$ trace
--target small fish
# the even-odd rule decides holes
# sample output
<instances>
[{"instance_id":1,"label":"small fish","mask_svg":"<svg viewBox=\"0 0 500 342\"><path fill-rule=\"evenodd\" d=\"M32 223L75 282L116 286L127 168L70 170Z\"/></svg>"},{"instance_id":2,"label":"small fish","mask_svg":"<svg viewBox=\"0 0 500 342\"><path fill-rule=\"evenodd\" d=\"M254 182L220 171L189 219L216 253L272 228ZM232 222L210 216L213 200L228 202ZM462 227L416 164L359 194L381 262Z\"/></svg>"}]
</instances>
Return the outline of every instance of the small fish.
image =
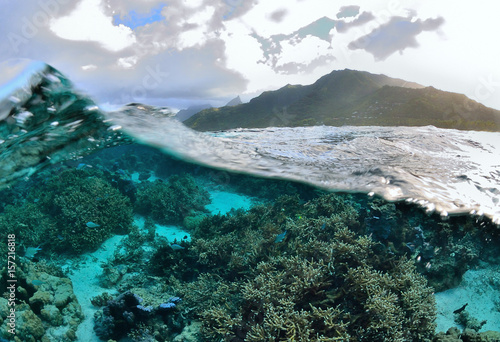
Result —
<instances>
[{"instance_id":1,"label":"small fish","mask_svg":"<svg viewBox=\"0 0 500 342\"><path fill-rule=\"evenodd\" d=\"M82 163L78 164L78 165L76 169L79 170L85 167L87 165L85 163Z\"/></svg>"},{"instance_id":2,"label":"small fish","mask_svg":"<svg viewBox=\"0 0 500 342\"><path fill-rule=\"evenodd\" d=\"M282 233L277 235L275 239L274 243L279 243L284 241L286 234L287 231L285 231Z\"/></svg>"},{"instance_id":3,"label":"small fish","mask_svg":"<svg viewBox=\"0 0 500 342\"><path fill-rule=\"evenodd\" d=\"M170 247L174 250L181 250L186 248L179 245L174 243L175 244L171 244Z\"/></svg>"},{"instance_id":4,"label":"small fish","mask_svg":"<svg viewBox=\"0 0 500 342\"><path fill-rule=\"evenodd\" d=\"M94 228L99 227L101 226L91 221L90 221L86 223L86 226L90 228Z\"/></svg>"},{"instance_id":5,"label":"small fish","mask_svg":"<svg viewBox=\"0 0 500 342\"><path fill-rule=\"evenodd\" d=\"M42 247L41 249L39 245L38 247L28 247L25 252L25 257L32 259L38 252L38 251L42 250Z\"/></svg>"},{"instance_id":6,"label":"small fish","mask_svg":"<svg viewBox=\"0 0 500 342\"><path fill-rule=\"evenodd\" d=\"M31 283L36 286L39 286L45 283L46 282L44 282L40 280L34 279Z\"/></svg>"},{"instance_id":7,"label":"small fish","mask_svg":"<svg viewBox=\"0 0 500 342\"><path fill-rule=\"evenodd\" d=\"M57 238L62 241L64 240L64 237L61 235L57 235Z\"/></svg>"},{"instance_id":8,"label":"small fish","mask_svg":"<svg viewBox=\"0 0 500 342\"><path fill-rule=\"evenodd\" d=\"M180 302L183 300L179 297L175 296L171 297L167 300L167 302L176 303Z\"/></svg>"},{"instance_id":9,"label":"small fish","mask_svg":"<svg viewBox=\"0 0 500 342\"><path fill-rule=\"evenodd\" d=\"M464 305L460 308L454 311L453 310L453 314L458 314L465 310L465 309L468 304L467 302L465 305Z\"/></svg>"}]
</instances>

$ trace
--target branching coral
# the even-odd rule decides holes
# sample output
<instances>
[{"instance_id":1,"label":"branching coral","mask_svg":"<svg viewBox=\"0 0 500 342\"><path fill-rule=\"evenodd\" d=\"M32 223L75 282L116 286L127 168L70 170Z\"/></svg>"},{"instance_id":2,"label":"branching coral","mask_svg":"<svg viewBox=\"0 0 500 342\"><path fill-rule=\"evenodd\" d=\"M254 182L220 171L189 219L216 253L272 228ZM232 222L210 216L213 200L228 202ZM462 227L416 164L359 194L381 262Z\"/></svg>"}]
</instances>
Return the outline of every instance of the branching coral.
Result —
<instances>
[{"instance_id":1,"label":"branching coral","mask_svg":"<svg viewBox=\"0 0 500 342\"><path fill-rule=\"evenodd\" d=\"M335 195L326 195L319 199L301 204L288 197L272 207L258 207L244 213L205 219L193 236L193 249L201 255L199 261L238 288L231 302L241 302L238 306L214 301L212 307L199 307L205 333L215 341L222 338L229 341L331 341L342 340L371 341L375 340L398 341L424 341L433 335L435 311L432 289L428 287L424 278L417 273L413 262L389 253L385 247L368 236L359 234L350 229L360 229L354 207L348 199ZM285 203L294 202L294 209L290 211ZM284 238L276 239L283 231L287 232ZM292 217L282 214L292 212Z\"/></svg>"},{"instance_id":2,"label":"branching coral","mask_svg":"<svg viewBox=\"0 0 500 342\"><path fill-rule=\"evenodd\" d=\"M0 231L8 232L14 230L24 245L44 245L44 250L54 251L79 252L94 249L114 233L127 233L132 223L132 207L128 198L123 195L106 180L102 172L98 170L88 170L70 169L54 175L30 190L25 203L21 203L15 206L7 206L5 211L0 217Z\"/></svg>"},{"instance_id":3,"label":"branching coral","mask_svg":"<svg viewBox=\"0 0 500 342\"><path fill-rule=\"evenodd\" d=\"M193 177L189 175L171 176L167 183L159 180L152 183L146 182L141 184L137 195L136 210L141 214L145 216L151 216L153 219L162 224L181 224L186 217L204 209L204 206L210 202L208 193L204 190L198 187Z\"/></svg>"}]
</instances>

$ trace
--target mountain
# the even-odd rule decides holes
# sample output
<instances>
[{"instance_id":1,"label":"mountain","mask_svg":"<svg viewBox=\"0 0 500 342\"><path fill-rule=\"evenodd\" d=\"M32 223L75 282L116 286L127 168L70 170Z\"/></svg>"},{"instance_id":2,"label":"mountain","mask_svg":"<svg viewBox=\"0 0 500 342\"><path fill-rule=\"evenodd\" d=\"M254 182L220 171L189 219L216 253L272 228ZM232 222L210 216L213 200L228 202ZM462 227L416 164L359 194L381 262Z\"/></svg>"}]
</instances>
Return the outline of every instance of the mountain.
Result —
<instances>
[{"instance_id":1,"label":"mountain","mask_svg":"<svg viewBox=\"0 0 500 342\"><path fill-rule=\"evenodd\" d=\"M346 69L333 72L322 77L310 85L287 85L275 91L267 91L247 103L237 105L206 109L201 111L184 122L188 126L199 131L210 131L239 128L253 128L279 126L306 126L322 124L336 126L346 125L415 126L433 125L437 127L471 130L500 131L500 111L487 107L460 94L448 92L402 80L360 71Z\"/></svg>"},{"instance_id":2,"label":"mountain","mask_svg":"<svg viewBox=\"0 0 500 342\"><path fill-rule=\"evenodd\" d=\"M233 99L226 104L226 106L234 106L242 104L242 102L240 97L239 95Z\"/></svg>"},{"instance_id":3,"label":"mountain","mask_svg":"<svg viewBox=\"0 0 500 342\"><path fill-rule=\"evenodd\" d=\"M177 113L175 117L180 121L184 121L188 119L195 114L203 110L208 108L212 108L213 107L209 104L200 104L202 105L197 105L188 107L187 109L183 109L178 112Z\"/></svg>"}]
</instances>

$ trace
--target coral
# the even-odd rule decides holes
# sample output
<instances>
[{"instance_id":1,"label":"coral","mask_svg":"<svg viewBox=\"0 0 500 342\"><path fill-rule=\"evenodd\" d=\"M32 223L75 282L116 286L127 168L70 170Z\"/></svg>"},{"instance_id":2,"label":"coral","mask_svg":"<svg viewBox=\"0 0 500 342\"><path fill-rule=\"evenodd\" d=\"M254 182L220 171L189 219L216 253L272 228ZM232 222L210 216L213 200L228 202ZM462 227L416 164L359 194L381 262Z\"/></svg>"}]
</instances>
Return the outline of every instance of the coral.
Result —
<instances>
[{"instance_id":1,"label":"coral","mask_svg":"<svg viewBox=\"0 0 500 342\"><path fill-rule=\"evenodd\" d=\"M113 299L113 295L112 297L108 292L105 292L92 298L91 301L92 305L96 306L97 307L101 307L107 305L108 301Z\"/></svg>"},{"instance_id":2,"label":"coral","mask_svg":"<svg viewBox=\"0 0 500 342\"><path fill-rule=\"evenodd\" d=\"M402 341L424 341L434 335L435 305L433 291L416 271L413 261L395 256L382 244L365 235L361 235L352 230L362 230L355 206L349 196L327 194L302 204L296 196L284 196L271 206L257 206L248 211L208 217L202 221L192 235L192 248L199 256L198 263L207 267L213 275L205 275L193 283L184 285L186 301L201 318L203 335L214 341L221 339L235 341L269 341L273 340L318 341L350 340L365 341L381 340ZM221 285L224 290L217 290ZM275 239L281 234L283 238Z\"/></svg>"},{"instance_id":3,"label":"coral","mask_svg":"<svg viewBox=\"0 0 500 342\"><path fill-rule=\"evenodd\" d=\"M240 288L238 282L230 282L223 279L219 276L213 273L204 273L199 276L197 280L183 285L179 287L179 293L184 298L185 306L190 308L192 311L200 314L217 306L224 307L237 307L241 304L242 300L240 296Z\"/></svg>"},{"instance_id":4,"label":"coral","mask_svg":"<svg viewBox=\"0 0 500 342\"><path fill-rule=\"evenodd\" d=\"M475 331L478 332L482 327L484 325L488 322L484 321L480 321L478 320L474 317L465 309L456 314L455 315L455 322L466 329L470 329Z\"/></svg>"},{"instance_id":5,"label":"coral","mask_svg":"<svg viewBox=\"0 0 500 342\"><path fill-rule=\"evenodd\" d=\"M46 244L50 243L50 232L56 229L56 222L55 218L43 212L41 207L37 203L29 202L15 204L6 206L5 211L0 214L0 233L3 237L9 234L15 234L20 253L22 246L26 251L30 247L36 247L43 244L42 250L45 249ZM0 244L1 259L7 255L6 244ZM5 265L6 261L1 264Z\"/></svg>"},{"instance_id":6,"label":"coral","mask_svg":"<svg viewBox=\"0 0 500 342\"><path fill-rule=\"evenodd\" d=\"M114 299L108 301L102 312L100 311L96 312L94 329L98 337L102 339L108 339L112 338L117 340L123 337L147 317L149 313L138 306L142 306L142 299L136 295L130 292L125 292Z\"/></svg>"},{"instance_id":7,"label":"coral","mask_svg":"<svg viewBox=\"0 0 500 342\"><path fill-rule=\"evenodd\" d=\"M132 223L132 207L128 198L124 196L107 182L101 178L91 177L82 178L78 177L72 184L68 184L62 191L54 196L51 213L55 216L58 222L58 234L63 238L58 240L60 248L73 250L77 252L96 249L106 239L114 233L127 233ZM91 221L95 225L88 225Z\"/></svg>"},{"instance_id":8,"label":"coral","mask_svg":"<svg viewBox=\"0 0 500 342\"><path fill-rule=\"evenodd\" d=\"M159 223L164 224L181 224L186 217L194 214L198 211L204 210L204 206L210 202L208 192L198 187L193 177L189 175L178 176L176 175L169 178L168 183L158 180L152 183L148 182L142 183L139 187L137 195L136 209L139 214L146 216L150 216Z\"/></svg>"},{"instance_id":9,"label":"coral","mask_svg":"<svg viewBox=\"0 0 500 342\"><path fill-rule=\"evenodd\" d=\"M48 341L67 342L76 340L76 330L83 317L81 308L73 292L72 284L69 279L56 276L45 272L46 266L39 267L36 263L25 260L18 265L16 274L17 278L17 298L16 312L17 320L16 325L17 331L16 338L20 341L27 341L31 342ZM0 298L0 311L3 323L0 328L0 337L7 338L12 337L7 332L7 300ZM2 272L1 284L3 289L6 282L5 268Z\"/></svg>"},{"instance_id":10,"label":"coral","mask_svg":"<svg viewBox=\"0 0 500 342\"><path fill-rule=\"evenodd\" d=\"M132 223L132 206L129 199L123 195L106 180L104 174L100 171L92 169L69 169L59 173L55 173L49 178L39 181L39 184L31 189L25 202L12 206L7 206L4 213L0 217L0 232L10 232L15 231L18 236L18 242L28 247L42 245L43 251L50 252L80 253L84 251L96 249L103 241L115 233L127 233Z\"/></svg>"},{"instance_id":11,"label":"coral","mask_svg":"<svg viewBox=\"0 0 500 342\"><path fill-rule=\"evenodd\" d=\"M456 328L454 327L449 329L446 333L440 332L434 337L433 342L489 342L500 341L500 332L494 331L488 331L479 333L471 329L465 329L462 333Z\"/></svg>"},{"instance_id":12,"label":"coral","mask_svg":"<svg viewBox=\"0 0 500 342\"><path fill-rule=\"evenodd\" d=\"M168 336L178 333L182 330L177 319L178 308L176 306L180 303L181 299L177 297L170 297L164 304L174 304L167 309L159 305L147 305L148 302L136 294L130 291L126 291L115 298L107 301L107 305L102 310L95 313L94 320L94 330L97 336L103 339L113 339L118 340L126 336L130 338L134 341L164 341ZM162 339L157 338L155 331L162 331Z\"/></svg>"},{"instance_id":13,"label":"coral","mask_svg":"<svg viewBox=\"0 0 500 342\"><path fill-rule=\"evenodd\" d=\"M201 340L201 333L200 335L201 323L199 322L194 321L187 325L185 326L181 333L182 334L177 335L173 340L173 342L197 342Z\"/></svg>"},{"instance_id":14,"label":"coral","mask_svg":"<svg viewBox=\"0 0 500 342\"><path fill-rule=\"evenodd\" d=\"M191 250L189 243L184 240L180 242L180 246L185 247L182 249L174 250L169 242L162 240L157 242L157 247L152 255L147 267L154 275L165 276L174 276L178 279L185 281L194 280L199 273L199 271L196 267L196 261L198 257L195 252Z\"/></svg>"}]
</instances>

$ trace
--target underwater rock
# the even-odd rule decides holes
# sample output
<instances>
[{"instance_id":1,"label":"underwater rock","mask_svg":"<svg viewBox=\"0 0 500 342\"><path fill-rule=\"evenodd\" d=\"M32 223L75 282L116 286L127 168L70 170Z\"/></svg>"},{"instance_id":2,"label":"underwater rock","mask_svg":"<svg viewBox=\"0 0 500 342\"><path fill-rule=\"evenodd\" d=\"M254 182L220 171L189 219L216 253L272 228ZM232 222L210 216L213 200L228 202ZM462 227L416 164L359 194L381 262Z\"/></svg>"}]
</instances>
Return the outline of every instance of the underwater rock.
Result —
<instances>
[{"instance_id":1,"label":"underwater rock","mask_svg":"<svg viewBox=\"0 0 500 342\"><path fill-rule=\"evenodd\" d=\"M48 322L53 326L59 326L63 324L63 317L60 310L54 305L45 305L43 309L41 311L41 316L44 320Z\"/></svg>"},{"instance_id":2,"label":"underwater rock","mask_svg":"<svg viewBox=\"0 0 500 342\"><path fill-rule=\"evenodd\" d=\"M442 332L438 333L432 342L493 342L500 341L500 332L494 331L488 331L479 333L471 329L465 329L462 333L458 328L454 327L449 329L446 333Z\"/></svg>"},{"instance_id":3,"label":"underwater rock","mask_svg":"<svg viewBox=\"0 0 500 342\"><path fill-rule=\"evenodd\" d=\"M181 333L182 334L177 335L173 340L173 342L196 342L200 341L201 335L200 331L201 327L201 322L194 321L189 324L190 325L185 326Z\"/></svg>"},{"instance_id":4,"label":"underwater rock","mask_svg":"<svg viewBox=\"0 0 500 342\"><path fill-rule=\"evenodd\" d=\"M24 342L49 341L76 341L75 331L83 318L81 308L73 291L71 280L55 276L44 271L36 264L25 258L18 266L16 275L19 283L23 285L25 292L19 293L17 298L19 303L16 307L17 320L16 325L17 332L15 341ZM0 338L9 338L13 337L7 332L6 320L8 309L8 302L2 298L0 302L0 313L3 323L0 327ZM33 285L34 278L44 282L39 285ZM2 273L2 284L6 279L5 269Z\"/></svg>"},{"instance_id":5,"label":"underwater rock","mask_svg":"<svg viewBox=\"0 0 500 342\"><path fill-rule=\"evenodd\" d=\"M143 300L139 295L130 291L127 291L108 301L106 306L102 310L95 313L94 320L94 330L97 336L103 340L110 339L119 340L127 336L133 340L149 341L145 336L154 341L152 335L154 331L163 331L164 333L161 338L156 340L167 341L166 336L178 333L182 330L183 324L176 318L179 318L177 304L181 301L179 297L170 297L161 305L149 300L150 295L147 294L148 299Z\"/></svg>"}]
</instances>

